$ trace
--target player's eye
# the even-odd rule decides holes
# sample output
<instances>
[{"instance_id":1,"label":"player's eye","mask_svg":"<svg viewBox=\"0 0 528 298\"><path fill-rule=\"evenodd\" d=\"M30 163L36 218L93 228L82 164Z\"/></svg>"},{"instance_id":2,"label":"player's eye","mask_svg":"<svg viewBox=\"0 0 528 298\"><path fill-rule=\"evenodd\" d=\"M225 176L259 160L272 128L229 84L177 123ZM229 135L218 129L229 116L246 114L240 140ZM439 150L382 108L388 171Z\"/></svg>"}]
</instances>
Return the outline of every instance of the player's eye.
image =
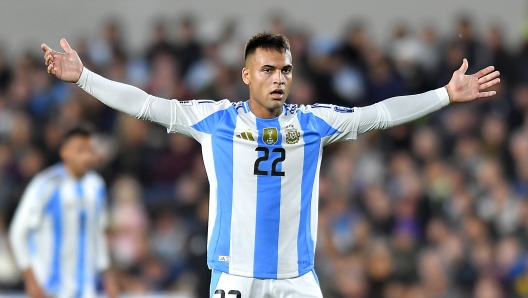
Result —
<instances>
[{"instance_id":1,"label":"player's eye","mask_svg":"<svg viewBox=\"0 0 528 298\"><path fill-rule=\"evenodd\" d=\"M286 74L291 73L291 70L293 69L289 68L285 68L287 69L283 69L283 73L288 73Z\"/></svg>"},{"instance_id":2,"label":"player's eye","mask_svg":"<svg viewBox=\"0 0 528 298\"><path fill-rule=\"evenodd\" d=\"M268 73L272 72L270 71L272 70L268 68L264 68L263 71L263 72Z\"/></svg>"}]
</instances>

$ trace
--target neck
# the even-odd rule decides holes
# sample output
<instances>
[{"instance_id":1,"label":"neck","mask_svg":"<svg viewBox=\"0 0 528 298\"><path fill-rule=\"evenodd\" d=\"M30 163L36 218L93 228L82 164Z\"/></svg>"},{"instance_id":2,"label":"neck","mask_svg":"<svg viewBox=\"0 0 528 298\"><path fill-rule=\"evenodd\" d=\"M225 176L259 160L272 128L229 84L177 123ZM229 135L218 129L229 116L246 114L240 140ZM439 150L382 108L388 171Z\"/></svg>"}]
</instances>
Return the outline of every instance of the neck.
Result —
<instances>
[{"instance_id":1,"label":"neck","mask_svg":"<svg viewBox=\"0 0 528 298\"><path fill-rule=\"evenodd\" d=\"M283 105L281 104L279 107L270 109L258 104L259 103L255 103L255 101L250 99L248 103L251 111L254 115L260 118L267 119L271 119L279 116L282 112Z\"/></svg>"},{"instance_id":2,"label":"neck","mask_svg":"<svg viewBox=\"0 0 528 298\"><path fill-rule=\"evenodd\" d=\"M85 173L78 173L74 171L71 167L66 164L64 164L65 169L67 173L71 176L76 179L80 179L84 174Z\"/></svg>"}]
</instances>

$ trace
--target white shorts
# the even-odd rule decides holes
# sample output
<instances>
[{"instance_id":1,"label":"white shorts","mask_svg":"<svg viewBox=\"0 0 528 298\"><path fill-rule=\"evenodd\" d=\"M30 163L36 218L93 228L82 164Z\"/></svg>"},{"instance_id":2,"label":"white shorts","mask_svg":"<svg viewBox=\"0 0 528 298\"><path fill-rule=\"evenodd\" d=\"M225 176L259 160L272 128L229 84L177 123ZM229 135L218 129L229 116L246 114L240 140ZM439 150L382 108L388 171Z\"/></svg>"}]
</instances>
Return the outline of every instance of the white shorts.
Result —
<instances>
[{"instance_id":1,"label":"white shorts","mask_svg":"<svg viewBox=\"0 0 528 298\"><path fill-rule=\"evenodd\" d=\"M213 269L212 274L210 290L210 298L295 298L299 297L308 298L323 298L322 294L316 274L313 270L301 276L287 279L262 279L245 277L232 275Z\"/></svg>"}]
</instances>

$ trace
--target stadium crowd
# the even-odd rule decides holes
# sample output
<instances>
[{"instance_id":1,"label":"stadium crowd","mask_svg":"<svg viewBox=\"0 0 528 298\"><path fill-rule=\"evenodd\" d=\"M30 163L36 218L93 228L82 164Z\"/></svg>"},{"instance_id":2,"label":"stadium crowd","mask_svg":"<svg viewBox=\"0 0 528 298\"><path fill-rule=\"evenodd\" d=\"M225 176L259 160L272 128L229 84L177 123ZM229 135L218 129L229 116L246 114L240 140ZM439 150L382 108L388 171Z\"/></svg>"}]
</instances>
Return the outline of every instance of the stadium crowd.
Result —
<instances>
[{"instance_id":1,"label":"stadium crowd","mask_svg":"<svg viewBox=\"0 0 528 298\"><path fill-rule=\"evenodd\" d=\"M321 173L319 230L316 257L316 268L324 295L329 298L447 298L468 297L483 298L528 297L528 31L518 39L526 40L526 45L514 50L505 45L500 27L490 24L477 31L470 19L462 17L447 36L440 36L435 27L409 28L402 24L391 27L391 37L382 44L373 43L368 31L368 24L358 21L345 26L341 39L315 37L305 28L283 23L279 17L271 21L268 30L289 36L294 63L295 80L288 102L297 104L330 103L346 106L364 106L394 96L423 92L446 84L465 56L469 60L470 72L493 64L501 73L501 83L494 98L448 107L414 123L363 135L357 141L334 144L325 149ZM23 287L7 241L7 228L24 188L35 173L59 160L57 151L63 132L76 125L89 122L97 129L98 170L105 178L109 191L111 225L109 235L113 267L122 291L131 293L162 292L194 293L198 297L208 297L210 275L205 261L207 232L208 184L198 143L184 136L166 133L162 127L113 111L72 84L64 83L47 74L42 58L28 53L8 61L5 48L0 57L0 291L21 291ZM153 24L151 40L142 53L133 53L127 49L124 28L116 20L108 22L98 40L70 40L86 67L108 78L137 86L156 96L180 99L204 98L243 101L248 99L248 91L240 77L245 39L241 38L235 22L227 22L217 40L200 40L196 33L198 23L192 18L183 18L177 21L158 21Z\"/></svg>"}]
</instances>

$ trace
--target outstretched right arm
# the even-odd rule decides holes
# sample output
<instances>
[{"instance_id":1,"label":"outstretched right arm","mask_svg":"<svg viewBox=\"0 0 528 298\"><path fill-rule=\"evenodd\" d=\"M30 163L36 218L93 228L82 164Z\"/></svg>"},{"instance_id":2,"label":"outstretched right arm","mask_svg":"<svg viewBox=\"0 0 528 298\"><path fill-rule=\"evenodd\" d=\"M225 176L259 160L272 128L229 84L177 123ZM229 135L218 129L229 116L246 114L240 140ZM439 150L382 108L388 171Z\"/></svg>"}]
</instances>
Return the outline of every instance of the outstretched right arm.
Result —
<instances>
[{"instance_id":1,"label":"outstretched right arm","mask_svg":"<svg viewBox=\"0 0 528 298\"><path fill-rule=\"evenodd\" d=\"M85 68L84 68L80 77L76 84L81 88L105 104L112 108L130 115L137 118L153 121L169 128L171 124L171 106L170 101L150 95L142 90L133 86L109 80Z\"/></svg>"},{"instance_id":2,"label":"outstretched right arm","mask_svg":"<svg viewBox=\"0 0 528 298\"><path fill-rule=\"evenodd\" d=\"M171 126L171 105L170 101L150 95L138 88L128 85L109 80L92 72L83 66L82 62L78 55L69 45L65 39L61 39L60 43L65 52L64 54L53 50L43 43L41 47L44 52L44 57L47 67L48 73L52 74L63 81L75 83L84 90L105 104L112 108L128 114L135 117L156 122L168 128Z\"/></svg>"}]
</instances>

